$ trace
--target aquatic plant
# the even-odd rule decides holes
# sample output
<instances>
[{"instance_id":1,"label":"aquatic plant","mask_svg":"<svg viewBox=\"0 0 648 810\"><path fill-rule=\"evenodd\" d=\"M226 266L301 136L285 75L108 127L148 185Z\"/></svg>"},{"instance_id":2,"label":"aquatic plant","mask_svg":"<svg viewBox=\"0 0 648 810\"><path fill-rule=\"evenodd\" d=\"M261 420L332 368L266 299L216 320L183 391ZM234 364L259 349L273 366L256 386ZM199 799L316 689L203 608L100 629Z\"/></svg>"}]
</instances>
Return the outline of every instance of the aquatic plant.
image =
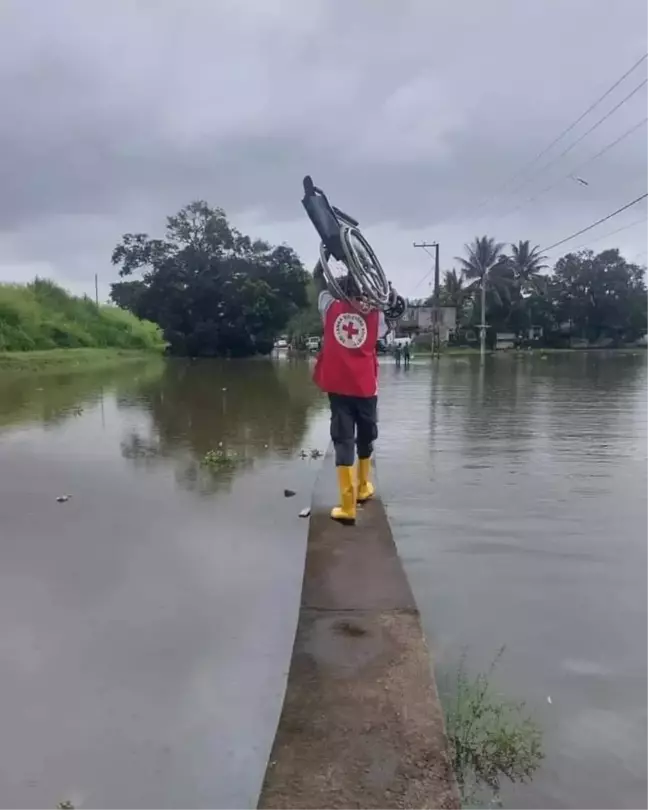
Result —
<instances>
[{"instance_id":1,"label":"aquatic plant","mask_svg":"<svg viewBox=\"0 0 648 810\"><path fill-rule=\"evenodd\" d=\"M228 452L222 449L211 450L206 453L202 460L202 465L213 470L231 469L241 463L241 459L235 452Z\"/></svg>"},{"instance_id":2,"label":"aquatic plant","mask_svg":"<svg viewBox=\"0 0 648 810\"><path fill-rule=\"evenodd\" d=\"M471 676L466 672L466 656L462 656L451 687L441 695L451 756L464 807L477 802L483 807L483 793L490 793L492 804L499 805L502 780L507 779L512 782L528 782L543 760L541 728L527 712L524 702L511 701L494 691L491 681L493 672L504 651L502 647L486 672Z\"/></svg>"}]
</instances>

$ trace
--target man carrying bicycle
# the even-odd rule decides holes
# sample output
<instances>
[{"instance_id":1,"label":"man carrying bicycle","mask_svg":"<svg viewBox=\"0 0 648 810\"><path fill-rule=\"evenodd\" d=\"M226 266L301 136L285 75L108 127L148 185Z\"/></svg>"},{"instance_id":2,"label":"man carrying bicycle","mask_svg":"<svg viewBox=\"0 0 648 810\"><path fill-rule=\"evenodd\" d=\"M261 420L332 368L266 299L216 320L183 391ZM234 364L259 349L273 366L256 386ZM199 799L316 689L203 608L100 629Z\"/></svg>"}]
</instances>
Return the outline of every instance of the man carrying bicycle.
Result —
<instances>
[{"instance_id":1,"label":"man carrying bicycle","mask_svg":"<svg viewBox=\"0 0 648 810\"><path fill-rule=\"evenodd\" d=\"M314 380L320 389L328 394L331 412L331 436L334 447L340 502L331 512L332 519L351 525L355 523L357 503L366 502L374 493L374 487L370 480L373 443L377 437L377 394L378 376L377 343L389 330L383 312L370 307L360 294L352 278L348 275L341 283L349 301L334 298L327 288L320 261L314 269L314 280L319 291L318 306L324 325L322 345L315 365ZM354 465L357 448L357 490Z\"/></svg>"}]
</instances>

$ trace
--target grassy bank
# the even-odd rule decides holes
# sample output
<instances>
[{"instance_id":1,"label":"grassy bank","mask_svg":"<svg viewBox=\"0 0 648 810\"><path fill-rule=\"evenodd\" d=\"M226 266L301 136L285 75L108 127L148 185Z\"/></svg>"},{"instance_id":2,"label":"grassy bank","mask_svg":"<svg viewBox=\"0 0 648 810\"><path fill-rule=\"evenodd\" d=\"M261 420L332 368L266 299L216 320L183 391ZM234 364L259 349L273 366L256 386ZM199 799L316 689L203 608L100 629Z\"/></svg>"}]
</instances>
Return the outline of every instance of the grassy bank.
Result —
<instances>
[{"instance_id":1,"label":"grassy bank","mask_svg":"<svg viewBox=\"0 0 648 810\"><path fill-rule=\"evenodd\" d=\"M97 370L128 362L149 360L155 354L151 351L108 348L110 349L80 348L82 349L56 349L37 351L18 351L14 352L0 351L0 372L39 371L70 371Z\"/></svg>"},{"instance_id":2,"label":"grassy bank","mask_svg":"<svg viewBox=\"0 0 648 810\"><path fill-rule=\"evenodd\" d=\"M97 306L91 299L72 296L51 281L37 279L29 284L0 284L0 352L35 352L51 350L92 349L138 350L143 351L159 350L164 346L160 329L154 324L138 319L130 313L110 305Z\"/></svg>"}]
</instances>

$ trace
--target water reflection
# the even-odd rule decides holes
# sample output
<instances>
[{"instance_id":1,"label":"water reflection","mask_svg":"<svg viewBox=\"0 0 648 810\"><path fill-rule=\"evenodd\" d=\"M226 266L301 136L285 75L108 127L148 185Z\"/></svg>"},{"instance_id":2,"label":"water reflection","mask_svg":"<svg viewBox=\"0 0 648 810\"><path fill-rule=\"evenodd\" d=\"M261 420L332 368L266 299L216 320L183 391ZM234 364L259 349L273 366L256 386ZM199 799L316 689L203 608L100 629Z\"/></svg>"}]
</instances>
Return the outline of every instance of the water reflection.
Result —
<instances>
[{"instance_id":1,"label":"water reflection","mask_svg":"<svg viewBox=\"0 0 648 810\"><path fill-rule=\"evenodd\" d=\"M117 387L124 395L160 378L164 366L161 358L132 362L116 367L76 372L14 373L0 373L0 429L17 424L40 424L48 428L54 428L71 418L80 416L84 408L102 402L105 394Z\"/></svg>"},{"instance_id":2,"label":"water reflection","mask_svg":"<svg viewBox=\"0 0 648 810\"><path fill-rule=\"evenodd\" d=\"M64 785L79 783L96 806L253 806L278 715L300 591L306 523L297 512L308 501L319 462L298 457L327 434L326 403L311 383L309 364L259 361L229 363L172 361L152 367L127 366L98 373L0 376L0 631L0 707L7 734L0 733L0 780L7 806L54 806ZM476 358L443 358L440 363L414 362L407 370L382 362L377 472L396 538L441 670L452 671L466 647L472 669L484 670L502 644L508 645L496 682L508 696L525 698L546 731L547 764L531 785L507 797L510 807L644 806L646 791L646 357L584 355L491 357L482 368ZM241 474L205 476L199 459L220 445L253 461ZM299 490L297 499L283 498L284 486ZM64 506L54 500L63 491L74 495ZM72 721L75 733L60 736Z\"/></svg>"},{"instance_id":3,"label":"water reflection","mask_svg":"<svg viewBox=\"0 0 648 810\"><path fill-rule=\"evenodd\" d=\"M460 657L467 649L472 670L485 670L502 644L508 648L497 672L497 685L508 695L525 699L545 730L546 763L531 785L505 792L508 807L637 807L646 802L646 355L574 354L566 355L489 357L481 369L477 358L444 358L430 369L414 366L407 374L383 373L380 396L381 436L378 446L378 470L394 534L433 646L440 675L453 676Z\"/></svg>"},{"instance_id":4,"label":"water reflection","mask_svg":"<svg viewBox=\"0 0 648 810\"><path fill-rule=\"evenodd\" d=\"M118 407L146 412L151 418L144 427L133 427L122 443L123 456L146 468L173 457L176 463L176 480L181 486L205 494L230 487L235 472L267 457L291 458L301 447L313 412L326 407L326 403L312 383L309 364L301 362L258 360L234 362L211 360L183 361L168 361L162 378L117 396ZM207 469L200 463L209 450L219 450L235 459L233 469L217 470Z\"/></svg>"},{"instance_id":5,"label":"water reflection","mask_svg":"<svg viewBox=\"0 0 648 810\"><path fill-rule=\"evenodd\" d=\"M0 668L0 780L3 804L18 807L53 807L62 799L79 806L154 807L254 807L279 716L296 623L308 523L297 514L309 501L318 464L294 452L314 441L306 431L312 416L325 402L316 394L306 363L186 363L171 361L147 377L129 367L102 374L27 376L4 387L3 416L9 426L0 433ZM253 460L252 466L203 482L199 460L219 443ZM55 500L63 492L73 494L63 505ZM287 486L297 493L295 498L283 497Z\"/></svg>"}]
</instances>

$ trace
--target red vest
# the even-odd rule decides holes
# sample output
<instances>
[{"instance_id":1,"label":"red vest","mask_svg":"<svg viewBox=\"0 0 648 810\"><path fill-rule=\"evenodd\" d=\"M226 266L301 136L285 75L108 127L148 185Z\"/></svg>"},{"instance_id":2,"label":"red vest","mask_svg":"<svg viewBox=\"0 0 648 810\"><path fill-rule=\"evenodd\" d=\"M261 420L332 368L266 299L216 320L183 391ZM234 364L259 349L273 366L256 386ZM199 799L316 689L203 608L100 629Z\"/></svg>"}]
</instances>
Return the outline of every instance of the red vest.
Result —
<instances>
[{"instance_id":1,"label":"red vest","mask_svg":"<svg viewBox=\"0 0 648 810\"><path fill-rule=\"evenodd\" d=\"M371 397L377 395L378 365L376 349L379 325L379 313L376 309L364 314L347 301L335 300L327 309L325 316L322 347L317 359L314 371L314 381L323 392L360 397Z\"/></svg>"}]
</instances>

